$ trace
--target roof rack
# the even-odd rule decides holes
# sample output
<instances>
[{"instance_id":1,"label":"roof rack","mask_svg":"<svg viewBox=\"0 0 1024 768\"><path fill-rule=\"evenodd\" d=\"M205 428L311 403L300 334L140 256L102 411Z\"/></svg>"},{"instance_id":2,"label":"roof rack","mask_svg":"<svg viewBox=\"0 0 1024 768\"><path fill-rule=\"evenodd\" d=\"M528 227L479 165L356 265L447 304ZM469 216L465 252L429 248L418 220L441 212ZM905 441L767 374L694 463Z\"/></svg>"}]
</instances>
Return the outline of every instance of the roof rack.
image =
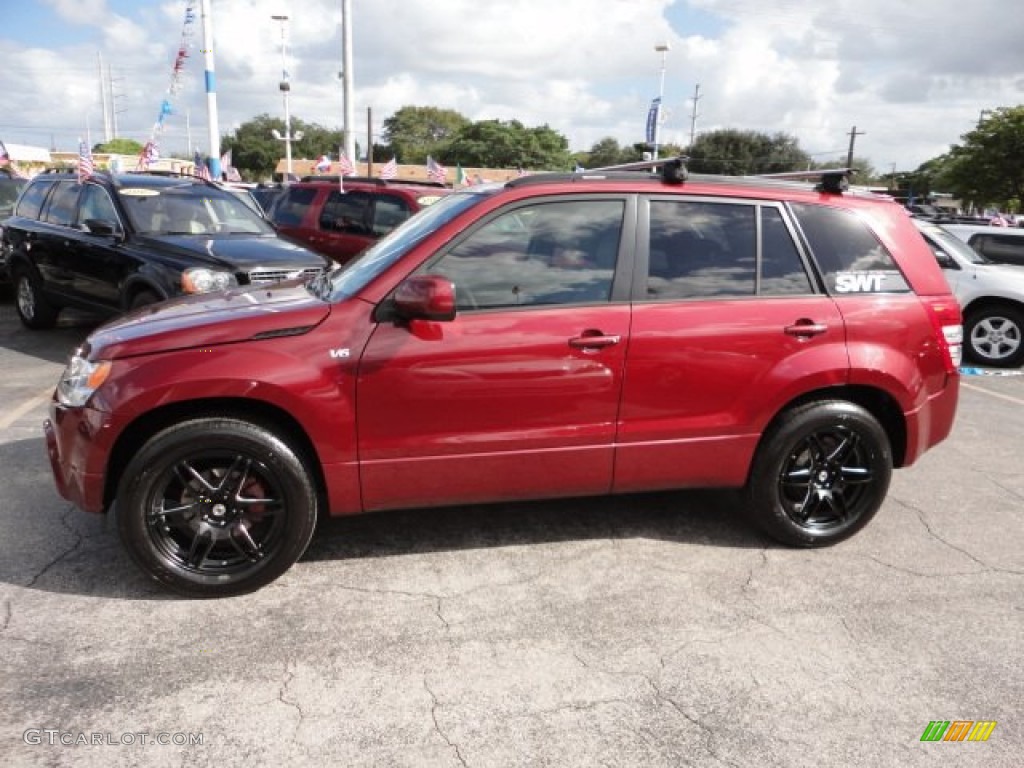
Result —
<instances>
[{"instance_id":1,"label":"roof rack","mask_svg":"<svg viewBox=\"0 0 1024 768\"><path fill-rule=\"evenodd\" d=\"M516 187L559 180L572 181L586 180L596 178L613 178L604 174L623 174L617 178L626 178L631 171L655 170L660 167L661 174L652 173L649 178L661 178L665 183L678 184L685 182L689 175L686 165L687 155L661 159L636 162L581 170L570 173L542 173L530 174L507 181L506 187Z\"/></svg>"},{"instance_id":2,"label":"roof rack","mask_svg":"<svg viewBox=\"0 0 1024 768\"><path fill-rule=\"evenodd\" d=\"M819 180L816 187L818 191L836 194L841 194L849 189L849 179L858 169L851 167L841 167L843 168L820 169L816 170L763 174L759 177L786 180L805 180L810 181Z\"/></svg>"}]
</instances>

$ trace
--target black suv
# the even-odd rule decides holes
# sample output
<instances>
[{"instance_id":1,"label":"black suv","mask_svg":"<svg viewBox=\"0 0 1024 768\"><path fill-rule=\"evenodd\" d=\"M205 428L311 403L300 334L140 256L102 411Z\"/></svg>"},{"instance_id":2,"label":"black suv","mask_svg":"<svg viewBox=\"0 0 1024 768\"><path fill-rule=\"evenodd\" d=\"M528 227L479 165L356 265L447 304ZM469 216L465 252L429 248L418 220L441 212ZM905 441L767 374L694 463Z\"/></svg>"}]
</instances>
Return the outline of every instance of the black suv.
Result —
<instances>
[{"instance_id":1,"label":"black suv","mask_svg":"<svg viewBox=\"0 0 1024 768\"><path fill-rule=\"evenodd\" d=\"M80 183L75 172L46 172L33 178L16 203L13 216L4 222L3 245L11 278L16 287L16 307L23 324L36 330L53 326L62 307L74 307L110 315L179 295L318 275L330 267L330 260L279 236L270 224L237 196L193 176L141 173L119 174L98 173Z\"/></svg>"},{"instance_id":2,"label":"black suv","mask_svg":"<svg viewBox=\"0 0 1024 768\"><path fill-rule=\"evenodd\" d=\"M2 237L3 221L12 213L15 202L20 192L27 184L26 179L4 172L0 172L0 237ZM0 247L0 281L7 279L7 260L6 249Z\"/></svg>"}]
</instances>

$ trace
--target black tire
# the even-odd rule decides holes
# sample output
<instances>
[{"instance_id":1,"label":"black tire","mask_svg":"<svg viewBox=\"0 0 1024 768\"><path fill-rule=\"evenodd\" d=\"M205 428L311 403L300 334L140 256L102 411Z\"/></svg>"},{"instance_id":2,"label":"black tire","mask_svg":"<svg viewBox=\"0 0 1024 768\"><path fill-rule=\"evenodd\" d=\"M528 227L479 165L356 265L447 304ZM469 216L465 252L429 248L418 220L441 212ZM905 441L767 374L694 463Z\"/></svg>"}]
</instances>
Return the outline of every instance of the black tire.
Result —
<instances>
[{"instance_id":1,"label":"black tire","mask_svg":"<svg viewBox=\"0 0 1024 768\"><path fill-rule=\"evenodd\" d=\"M36 279L30 270L23 266L16 269L12 275L15 293L15 307L21 321L28 329L39 330L52 328L56 323L59 313L59 308L52 305L42 292Z\"/></svg>"},{"instance_id":2,"label":"black tire","mask_svg":"<svg viewBox=\"0 0 1024 768\"><path fill-rule=\"evenodd\" d=\"M833 400L809 403L782 414L760 443L744 494L746 509L755 524L778 541L792 546L815 547L831 545L850 537L866 525L876 513L886 496L892 472L891 447L885 431L869 412L854 403Z\"/></svg>"},{"instance_id":3,"label":"black tire","mask_svg":"<svg viewBox=\"0 0 1024 768\"><path fill-rule=\"evenodd\" d=\"M133 310L150 305L155 304L163 300L155 292L147 290L143 290L133 296L129 308Z\"/></svg>"},{"instance_id":4,"label":"black tire","mask_svg":"<svg viewBox=\"0 0 1024 768\"><path fill-rule=\"evenodd\" d=\"M116 514L119 535L127 550L144 572L173 591L192 597L223 597L251 592L279 577L301 557L311 540L317 517L317 495L312 478L296 452L276 434L250 422L225 418L203 418L180 423L153 436L126 467L118 491Z\"/></svg>"},{"instance_id":5,"label":"black tire","mask_svg":"<svg viewBox=\"0 0 1024 768\"><path fill-rule=\"evenodd\" d=\"M982 365L1001 368L1012 368L1021 366L1024 361L1024 313L1015 307L994 305L973 311L965 318L965 355L970 361Z\"/></svg>"}]
</instances>

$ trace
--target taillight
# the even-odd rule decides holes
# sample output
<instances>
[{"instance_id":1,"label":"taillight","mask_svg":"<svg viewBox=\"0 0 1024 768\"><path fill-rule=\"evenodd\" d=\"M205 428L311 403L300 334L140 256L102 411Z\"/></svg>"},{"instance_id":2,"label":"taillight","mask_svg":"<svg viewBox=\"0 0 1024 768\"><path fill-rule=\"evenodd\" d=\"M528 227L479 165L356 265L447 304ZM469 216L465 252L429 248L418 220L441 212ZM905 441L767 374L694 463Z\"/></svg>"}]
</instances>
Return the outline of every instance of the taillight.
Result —
<instances>
[{"instance_id":1,"label":"taillight","mask_svg":"<svg viewBox=\"0 0 1024 768\"><path fill-rule=\"evenodd\" d=\"M926 298L924 303L934 330L937 341L943 351L947 373L956 373L962 360L963 331L961 310L954 297L947 298Z\"/></svg>"}]
</instances>

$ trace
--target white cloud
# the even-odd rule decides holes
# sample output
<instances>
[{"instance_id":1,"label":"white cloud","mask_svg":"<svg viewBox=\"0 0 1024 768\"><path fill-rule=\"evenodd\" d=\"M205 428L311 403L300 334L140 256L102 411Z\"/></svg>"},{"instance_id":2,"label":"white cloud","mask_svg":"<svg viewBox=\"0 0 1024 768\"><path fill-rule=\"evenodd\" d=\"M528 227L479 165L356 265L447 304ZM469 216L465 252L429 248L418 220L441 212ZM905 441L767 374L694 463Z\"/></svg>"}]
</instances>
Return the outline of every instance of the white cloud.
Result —
<instances>
[{"instance_id":1,"label":"white cloud","mask_svg":"<svg viewBox=\"0 0 1024 768\"><path fill-rule=\"evenodd\" d=\"M472 119L517 119L527 125L551 125L581 150L609 134L625 144L642 139L648 102L657 92L660 61L653 44L667 40L665 96L669 115L662 137L681 144L689 139L695 85L701 84L695 129L732 128L793 134L807 152L845 151L853 125L858 127L857 155L869 157L878 169L909 169L942 152L975 124L980 110L1020 104L1024 90L1024 53L1014 12L997 0L976 0L969 10L953 0L911 4L880 0L601 0L352 0L356 131L363 141L367 108L372 107L375 129L402 105L452 108ZM23 124L10 140L48 144L50 135L75 137L87 121L95 130L102 125L95 65L98 46L114 70L122 134L145 140L166 94L183 21L181 2L121 4L112 12L113 0L47 0L63 20L92 35L77 44L46 50L22 48L16 38L0 40L0 53L18 75L6 94ZM212 0L220 126L225 131L261 113L282 114L280 28L270 15L287 13L291 113L302 120L336 128L342 122L340 0ZM206 122L201 29L197 23L181 92L173 97L179 113L168 121L164 142L184 146L186 113L194 141L201 144Z\"/></svg>"}]
</instances>

